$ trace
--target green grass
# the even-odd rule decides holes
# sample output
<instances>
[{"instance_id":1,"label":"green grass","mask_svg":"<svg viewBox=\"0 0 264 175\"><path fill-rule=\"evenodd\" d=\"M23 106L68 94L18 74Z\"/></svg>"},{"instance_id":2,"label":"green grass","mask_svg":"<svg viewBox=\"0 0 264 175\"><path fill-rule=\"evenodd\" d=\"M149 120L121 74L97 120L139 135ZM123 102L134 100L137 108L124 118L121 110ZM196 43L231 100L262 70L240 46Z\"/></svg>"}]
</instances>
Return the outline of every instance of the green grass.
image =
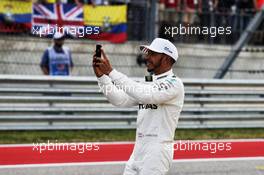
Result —
<instances>
[{"instance_id":1,"label":"green grass","mask_svg":"<svg viewBox=\"0 0 264 175\"><path fill-rule=\"evenodd\" d=\"M77 131L0 131L0 144L5 144L32 143L52 141L63 142L95 142L118 141L135 141L135 130L79 130ZM196 129L198 130L177 129L175 139L180 140L199 140L204 139L202 140L213 139L243 139L264 138L264 128L262 129Z\"/></svg>"}]
</instances>

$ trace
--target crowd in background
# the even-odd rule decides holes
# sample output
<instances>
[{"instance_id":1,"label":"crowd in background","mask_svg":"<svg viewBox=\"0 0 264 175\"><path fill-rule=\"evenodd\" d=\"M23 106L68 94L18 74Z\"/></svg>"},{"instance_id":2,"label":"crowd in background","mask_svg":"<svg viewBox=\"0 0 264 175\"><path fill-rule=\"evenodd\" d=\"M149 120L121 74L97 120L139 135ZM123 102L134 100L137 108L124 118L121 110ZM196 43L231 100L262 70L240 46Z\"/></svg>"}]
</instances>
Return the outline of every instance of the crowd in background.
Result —
<instances>
[{"instance_id":1,"label":"crowd in background","mask_svg":"<svg viewBox=\"0 0 264 175\"><path fill-rule=\"evenodd\" d=\"M230 26L232 30L232 36L224 36L212 38L208 36L189 36L180 38L181 42L201 42L201 41L217 43L234 43L240 36L245 29L256 12L260 10L262 5L264 4L264 0L159 0L158 10L159 8L158 28L164 29L164 26L169 25L175 25L180 24L194 26L200 26L209 27L213 26L218 27L225 27ZM128 26L133 26L133 30L128 29L129 38L133 40L141 40L145 38L141 28L146 25L144 21L146 18L147 12L146 5L144 8L142 5L143 0L71 0L35 0L41 3L74 3L78 5L84 4L101 5L119 4L126 3L128 4ZM254 35L255 41L262 44L264 40L263 23L262 23L258 30ZM169 36L162 36L163 30L159 30L160 36L165 38ZM167 38L171 40L176 40L173 38Z\"/></svg>"},{"instance_id":2,"label":"crowd in background","mask_svg":"<svg viewBox=\"0 0 264 175\"><path fill-rule=\"evenodd\" d=\"M173 41L188 42L198 42L232 44L238 39L256 13L260 10L264 3L264 0L160 0L157 1L158 5L157 31L159 36ZM70 3L79 5L86 4L97 5L128 4L127 19L128 28L127 29L129 40L145 40L150 26L148 23L150 16L150 12L149 7L152 8L150 1L142 0L33 0L33 2L44 3ZM176 26L180 24L187 26L219 27L220 26L225 27L230 26L233 34L230 36L224 36L212 38L208 36L191 36L172 38L163 35L165 26ZM254 43L264 44L264 21L262 23L253 37ZM20 0L23 1L32 1L30 0Z\"/></svg>"},{"instance_id":3,"label":"crowd in background","mask_svg":"<svg viewBox=\"0 0 264 175\"><path fill-rule=\"evenodd\" d=\"M261 9L261 7L264 3L264 0L160 0L160 10L170 9L171 11L180 12L184 12L183 19L182 21L190 24L194 22L195 17L195 13L203 15L205 15L212 13L212 12L219 15L225 15L223 16L235 14L245 15L249 16L253 14L257 11Z\"/></svg>"},{"instance_id":4,"label":"crowd in background","mask_svg":"<svg viewBox=\"0 0 264 175\"><path fill-rule=\"evenodd\" d=\"M259 11L264 3L264 0L160 0L159 5L159 18L160 26L163 27L167 25L176 25L180 23L184 25L203 26L207 27L214 26L218 27L221 26L225 27L229 25L232 29L232 35L226 39L224 37L225 42L230 42L232 43L238 39L238 38L245 29L256 12ZM263 36L257 36L258 39L264 40L263 23L259 29L259 34ZM214 38L214 42L221 42L223 38ZM162 31L159 33L162 34ZM191 37L187 38L190 39Z\"/></svg>"}]
</instances>

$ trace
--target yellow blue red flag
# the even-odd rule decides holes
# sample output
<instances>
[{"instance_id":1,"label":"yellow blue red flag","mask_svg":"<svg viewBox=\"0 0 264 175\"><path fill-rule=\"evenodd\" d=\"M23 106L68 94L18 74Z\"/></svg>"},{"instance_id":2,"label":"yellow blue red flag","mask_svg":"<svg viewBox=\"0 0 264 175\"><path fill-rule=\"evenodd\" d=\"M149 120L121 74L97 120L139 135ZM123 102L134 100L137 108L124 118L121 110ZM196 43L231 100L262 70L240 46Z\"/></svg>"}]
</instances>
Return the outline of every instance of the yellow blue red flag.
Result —
<instances>
[{"instance_id":1,"label":"yellow blue red flag","mask_svg":"<svg viewBox=\"0 0 264 175\"><path fill-rule=\"evenodd\" d=\"M0 31L13 32L15 32L23 30L24 27L30 28L31 24L32 14L32 2L30 1L10 0L0 0Z\"/></svg>"},{"instance_id":2,"label":"yellow blue red flag","mask_svg":"<svg viewBox=\"0 0 264 175\"><path fill-rule=\"evenodd\" d=\"M5 20L2 18L7 18L9 17L11 21L12 20L17 23L31 23L32 7L32 2L30 1L9 0L1 0L0 3L0 16L1 16L0 20Z\"/></svg>"},{"instance_id":3,"label":"yellow blue red flag","mask_svg":"<svg viewBox=\"0 0 264 175\"><path fill-rule=\"evenodd\" d=\"M88 35L89 38L99 40L107 40L116 43L121 43L126 41L127 39L127 6L125 5L95 6L85 5L84 8L84 25L88 27L99 27L100 32L97 34Z\"/></svg>"}]
</instances>

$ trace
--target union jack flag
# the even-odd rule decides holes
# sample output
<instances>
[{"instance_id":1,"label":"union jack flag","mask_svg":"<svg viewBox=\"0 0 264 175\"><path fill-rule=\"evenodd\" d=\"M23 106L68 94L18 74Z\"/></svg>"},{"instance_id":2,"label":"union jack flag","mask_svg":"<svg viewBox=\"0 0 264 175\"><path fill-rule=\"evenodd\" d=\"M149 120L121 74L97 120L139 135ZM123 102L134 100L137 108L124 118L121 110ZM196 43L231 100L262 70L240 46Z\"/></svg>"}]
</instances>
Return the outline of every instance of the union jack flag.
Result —
<instances>
[{"instance_id":1,"label":"union jack flag","mask_svg":"<svg viewBox=\"0 0 264 175\"><path fill-rule=\"evenodd\" d=\"M63 29L65 33L65 29L70 29L72 30L77 29L84 26L83 13L83 7L79 5L80 6L78 6L71 4L63 4L57 3L59 4L34 4L33 7L33 18L32 33L35 34L41 34L46 36L49 35L54 34L55 31ZM37 33L37 32L41 32L42 33ZM78 33L75 34L78 35Z\"/></svg>"}]
</instances>

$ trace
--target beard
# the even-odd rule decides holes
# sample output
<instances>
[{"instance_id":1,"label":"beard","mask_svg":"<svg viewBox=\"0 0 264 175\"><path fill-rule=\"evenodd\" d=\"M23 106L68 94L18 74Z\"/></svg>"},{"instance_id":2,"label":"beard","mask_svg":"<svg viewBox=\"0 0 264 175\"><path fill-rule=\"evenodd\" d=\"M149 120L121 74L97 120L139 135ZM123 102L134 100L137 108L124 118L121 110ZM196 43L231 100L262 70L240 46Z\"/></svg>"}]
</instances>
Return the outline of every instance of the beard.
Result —
<instances>
[{"instance_id":1,"label":"beard","mask_svg":"<svg viewBox=\"0 0 264 175\"><path fill-rule=\"evenodd\" d=\"M145 66L146 64L147 70L149 73L150 73L154 71L154 69L153 64L147 61L146 60ZM150 65L151 68L149 68Z\"/></svg>"},{"instance_id":2,"label":"beard","mask_svg":"<svg viewBox=\"0 0 264 175\"><path fill-rule=\"evenodd\" d=\"M147 67L147 71L152 74L154 74L154 70L155 70L161 66L161 63L156 64L150 63L151 64L151 68Z\"/></svg>"}]
</instances>

